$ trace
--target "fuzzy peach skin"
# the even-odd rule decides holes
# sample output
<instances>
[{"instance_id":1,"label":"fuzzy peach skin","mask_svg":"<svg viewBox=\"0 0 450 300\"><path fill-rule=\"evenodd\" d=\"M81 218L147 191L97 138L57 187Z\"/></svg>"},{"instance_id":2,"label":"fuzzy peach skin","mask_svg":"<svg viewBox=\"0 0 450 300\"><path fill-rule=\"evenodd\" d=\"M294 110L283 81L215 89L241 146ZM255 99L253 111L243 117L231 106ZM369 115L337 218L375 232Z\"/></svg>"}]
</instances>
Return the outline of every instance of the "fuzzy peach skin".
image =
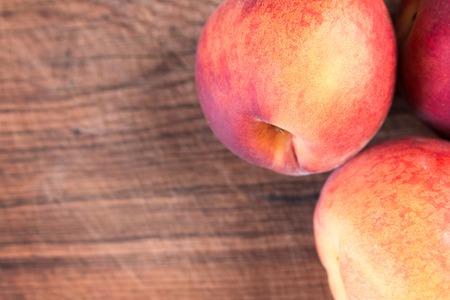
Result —
<instances>
[{"instance_id":1,"label":"fuzzy peach skin","mask_svg":"<svg viewBox=\"0 0 450 300\"><path fill-rule=\"evenodd\" d=\"M242 158L252 163L284 174L297 175L322 172L335 168L357 153L375 135L385 118L391 103L395 78L396 58L395 32L383 0L318 0L314 1L294 0L225 0L210 17L201 34L198 45L195 75L198 95L203 112L212 130L221 142Z\"/></svg>"},{"instance_id":2,"label":"fuzzy peach skin","mask_svg":"<svg viewBox=\"0 0 450 300\"><path fill-rule=\"evenodd\" d=\"M314 215L314 229L316 245L320 259L328 274L329 285L336 300L351 299L391 300L425 299L442 300L450 298L450 143L440 139L411 137L388 141L370 148L360 154L343 166L332 173L322 190Z\"/></svg>"},{"instance_id":3,"label":"fuzzy peach skin","mask_svg":"<svg viewBox=\"0 0 450 300\"><path fill-rule=\"evenodd\" d=\"M396 29L399 43L400 71L400 77L407 99L420 119L446 137L450 139L450 0L404 0L401 4L401 8L396 21Z\"/></svg>"}]
</instances>

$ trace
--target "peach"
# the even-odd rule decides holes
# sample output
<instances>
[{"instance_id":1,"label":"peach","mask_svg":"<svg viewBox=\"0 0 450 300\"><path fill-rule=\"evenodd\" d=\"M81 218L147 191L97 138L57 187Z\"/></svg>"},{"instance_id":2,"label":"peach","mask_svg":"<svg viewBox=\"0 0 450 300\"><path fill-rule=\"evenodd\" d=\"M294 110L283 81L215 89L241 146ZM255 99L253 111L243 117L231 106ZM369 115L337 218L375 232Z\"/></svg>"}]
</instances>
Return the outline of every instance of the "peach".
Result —
<instances>
[{"instance_id":1,"label":"peach","mask_svg":"<svg viewBox=\"0 0 450 300\"><path fill-rule=\"evenodd\" d=\"M396 27L399 45L400 69L400 79L407 99L420 119L444 136L450 139L450 8L450 0L404 0L401 5L399 15L396 21Z\"/></svg>"},{"instance_id":2,"label":"peach","mask_svg":"<svg viewBox=\"0 0 450 300\"><path fill-rule=\"evenodd\" d=\"M234 153L252 163L284 174L301 175L328 171L340 165L361 150L376 133L383 122L390 107L394 87L396 63L396 46L394 29L384 2L380 0L318 0L314 1L286 0L225 0L209 18L200 37L197 51L195 76L199 100L206 119L217 138Z\"/></svg>"},{"instance_id":3,"label":"peach","mask_svg":"<svg viewBox=\"0 0 450 300\"><path fill-rule=\"evenodd\" d=\"M450 283L450 143L444 140L429 138L408 137L384 142L366 150L332 173L322 190L314 215L314 233L319 257L328 274L330 288L335 299L449 299Z\"/></svg>"}]
</instances>

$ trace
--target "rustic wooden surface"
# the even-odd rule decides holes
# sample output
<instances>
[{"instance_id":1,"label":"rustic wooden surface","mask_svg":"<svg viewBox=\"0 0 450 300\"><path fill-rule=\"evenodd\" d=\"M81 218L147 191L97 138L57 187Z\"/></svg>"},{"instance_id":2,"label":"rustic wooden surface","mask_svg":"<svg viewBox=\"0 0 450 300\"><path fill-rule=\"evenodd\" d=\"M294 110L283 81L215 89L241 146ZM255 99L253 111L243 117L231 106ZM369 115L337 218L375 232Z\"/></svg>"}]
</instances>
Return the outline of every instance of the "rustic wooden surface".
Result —
<instances>
[{"instance_id":1,"label":"rustic wooden surface","mask_svg":"<svg viewBox=\"0 0 450 300\"><path fill-rule=\"evenodd\" d=\"M0 299L330 299L326 275L317 258L313 240L312 213L322 185L329 174L295 178L276 174L247 164L230 153L214 138L203 117L196 98L193 70L197 38L204 22L221 0L0 0ZM433 135L410 112L400 97L396 97L388 119L373 142L404 135ZM397 1L389 1L390 10L394 9Z\"/></svg>"}]
</instances>

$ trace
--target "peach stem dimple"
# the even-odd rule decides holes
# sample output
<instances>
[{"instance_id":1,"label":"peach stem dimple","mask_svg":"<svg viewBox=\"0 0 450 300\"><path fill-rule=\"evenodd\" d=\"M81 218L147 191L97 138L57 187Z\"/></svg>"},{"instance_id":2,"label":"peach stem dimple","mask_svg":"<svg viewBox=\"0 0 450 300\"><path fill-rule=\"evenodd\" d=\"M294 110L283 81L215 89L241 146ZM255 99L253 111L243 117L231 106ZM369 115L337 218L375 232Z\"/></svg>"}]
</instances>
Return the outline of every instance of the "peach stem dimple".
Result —
<instances>
[{"instance_id":1,"label":"peach stem dimple","mask_svg":"<svg viewBox=\"0 0 450 300\"><path fill-rule=\"evenodd\" d=\"M279 133L283 134L286 133L286 130L283 129L279 127L272 125L275 127L275 131L276 129Z\"/></svg>"}]
</instances>

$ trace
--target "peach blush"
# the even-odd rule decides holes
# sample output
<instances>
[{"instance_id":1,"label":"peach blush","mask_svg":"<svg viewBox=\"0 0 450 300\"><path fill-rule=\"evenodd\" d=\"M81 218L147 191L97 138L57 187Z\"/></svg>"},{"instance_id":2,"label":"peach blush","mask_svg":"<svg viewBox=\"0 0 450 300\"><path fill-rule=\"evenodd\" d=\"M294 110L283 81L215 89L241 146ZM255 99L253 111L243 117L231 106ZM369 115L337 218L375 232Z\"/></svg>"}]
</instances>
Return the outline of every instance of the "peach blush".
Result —
<instances>
[{"instance_id":1,"label":"peach blush","mask_svg":"<svg viewBox=\"0 0 450 300\"><path fill-rule=\"evenodd\" d=\"M448 299L450 288L450 143L439 139L410 137L382 143L365 151L334 172L327 181L321 193L314 215L314 230L317 250L321 261L328 273L329 284L335 299Z\"/></svg>"},{"instance_id":2,"label":"peach blush","mask_svg":"<svg viewBox=\"0 0 450 300\"><path fill-rule=\"evenodd\" d=\"M196 59L196 85L201 106L210 127L221 142L240 157L252 163L284 174L297 175L324 172L339 166L362 149L375 134L384 120L390 106L394 87L396 62L396 48L394 31L384 2L380 0L301 1L297 0L283 1L268 0L258 1L226 0L210 17L203 30L199 40Z\"/></svg>"}]
</instances>

